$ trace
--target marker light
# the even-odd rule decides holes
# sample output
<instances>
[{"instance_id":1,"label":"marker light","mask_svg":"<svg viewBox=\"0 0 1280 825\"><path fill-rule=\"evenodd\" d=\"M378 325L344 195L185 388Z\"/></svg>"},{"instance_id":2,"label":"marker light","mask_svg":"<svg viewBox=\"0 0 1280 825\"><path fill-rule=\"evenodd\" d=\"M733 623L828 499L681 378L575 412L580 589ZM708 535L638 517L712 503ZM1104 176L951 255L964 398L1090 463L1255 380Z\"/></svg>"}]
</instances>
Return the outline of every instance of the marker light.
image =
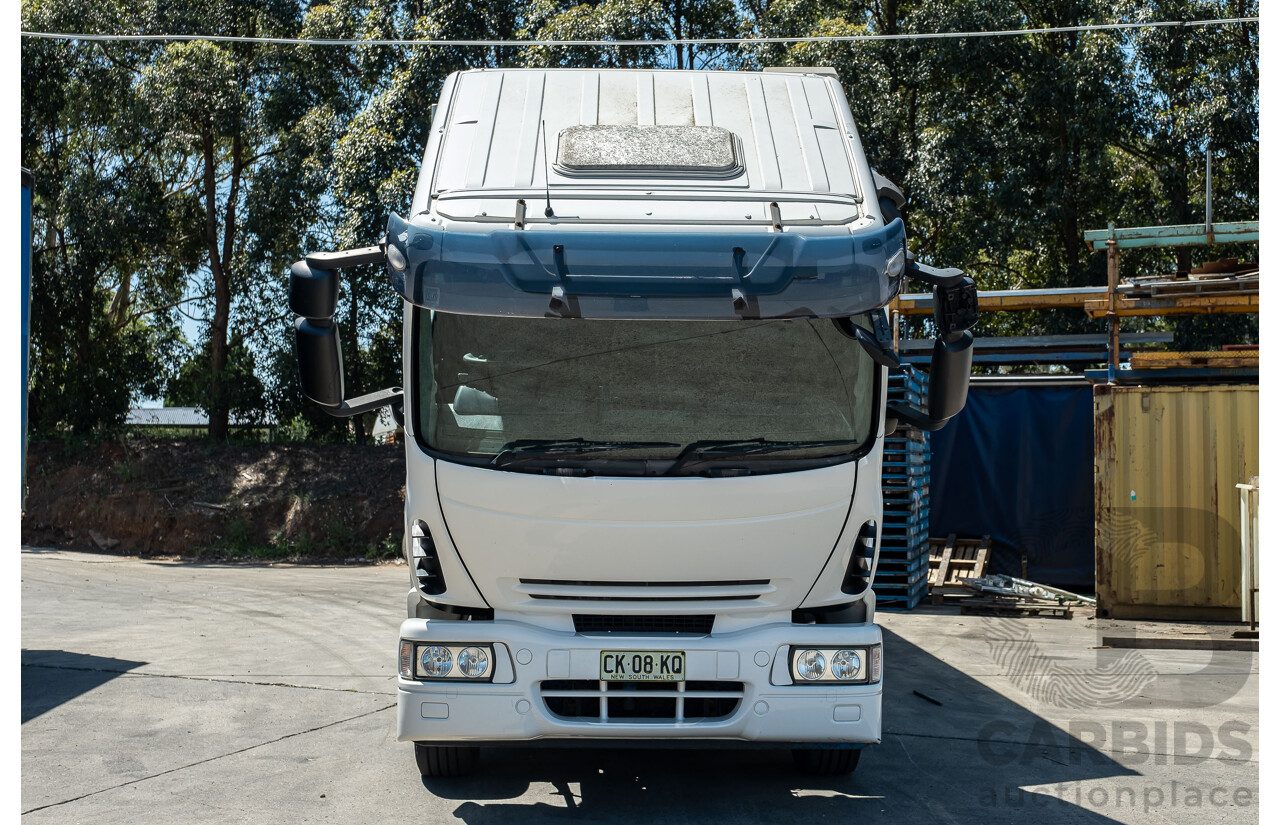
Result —
<instances>
[{"instance_id":1,"label":"marker light","mask_svg":"<svg viewBox=\"0 0 1280 825\"><path fill-rule=\"evenodd\" d=\"M391 267L398 271L404 271L407 267L407 261L403 253L395 244L388 243L386 250L386 258Z\"/></svg>"}]
</instances>

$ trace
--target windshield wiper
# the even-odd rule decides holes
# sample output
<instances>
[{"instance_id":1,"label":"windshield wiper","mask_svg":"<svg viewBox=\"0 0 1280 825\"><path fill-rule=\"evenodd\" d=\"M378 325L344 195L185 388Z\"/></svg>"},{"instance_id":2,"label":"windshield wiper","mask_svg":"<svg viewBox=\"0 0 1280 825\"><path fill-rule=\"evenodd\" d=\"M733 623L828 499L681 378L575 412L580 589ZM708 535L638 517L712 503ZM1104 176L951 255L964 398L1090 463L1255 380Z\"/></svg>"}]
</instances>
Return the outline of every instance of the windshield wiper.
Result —
<instances>
[{"instance_id":1,"label":"windshield wiper","mask_svg":"<svg viewBox=\"0 0 1280 825\"><path fill-rule=\"evenodd\" d=\"M627 450L649 448L675 448L681 445L670 442L634 441L597 441L580 438L572 439L521 439L506 443L492 461L493 467L504 466L523 459L536 460L565 455L571 455L618 450Z\"/></svg>"},{"instance_id":2,"label":"windshield wiper","mask_svg":"<svg viewBox=\"0 0 1280 825\"><path fill-rule=\"evenodd\" d=\"M758 438L747 440L701 440L690 443L679 453L664 475L674 475L699 460L707 460L713 456L718 460L783 451L840 446L854 446L859 442L849 439L814 441L783 441Z\"/></svg>"}]
</instances>

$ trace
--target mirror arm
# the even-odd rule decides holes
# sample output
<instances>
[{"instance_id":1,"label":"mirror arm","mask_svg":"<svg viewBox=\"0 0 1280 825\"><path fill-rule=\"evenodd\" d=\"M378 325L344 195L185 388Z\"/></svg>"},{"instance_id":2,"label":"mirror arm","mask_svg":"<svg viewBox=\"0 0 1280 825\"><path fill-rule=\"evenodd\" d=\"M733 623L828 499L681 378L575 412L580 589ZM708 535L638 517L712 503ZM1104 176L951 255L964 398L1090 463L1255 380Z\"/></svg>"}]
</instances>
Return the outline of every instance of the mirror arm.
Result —
<instances>
[{"instance_id":1,"label":"mirror arm","mask_svg":"<svg viewBox=\"0 0 1280 825\"><path fill-rule=\"evenodd\" d=\"M891 401L886 403L886 417L896 419L894 429L900 425L907 425L925 431L934 432L942 429L950 419L939 420L931 418L925 413L898 402ZM886 431L886 435L892 434Z\"/></svg>"},{"instance_id":2,"label":"mirror arm","mask_svg":"<svg viewBox=\"0 0 1280 825\"><path fill-rule=\"evenodd\" d=\"M905 276L933 287L934 319L937 329L931 365L927 412L899 402L888 402L886 406L886 433L900 424L931 432L940 430L964 405L967 396L969 372L971 368L973 337L969 331L978 322L978 302L975 279L956 268L941 269L921 264L908 252Z\"/></svg>"},{"instance_id":3,"label":"mirror arm","mask_svg":"<svg viewBox=\"0 0 1280 825\"><path fill-rule=\"evenodd\" d=\"M309 254L304 257L306 263L312 270L330 271L368 264L378 264L386 261L386 254L385 250L386 238L380 245L347 250L318 252Z\"/></svg>"},{"instance_id":4,"label":"mirror arm","mask_svg":"<svg viewBox=\"0 0 1280 825\"><path fill-rule=\"evenodd\" d=\"M935 287L953 287L961 285L966 277L960 269L954 268L941 269L920 263L915 259L914 253L908 251L906 255L907 260L906 273L908 277Z\"/></svg>"},{"instance_id":5,"label":"mirror arm","mask_svg":"<svg viewBox=\"0 0 1280 825\"><path fill-rule=\"evenodd\" d=\"M848 318L835 318L834 321L843 334L855 340L871 358L876 364L893 369L901 367L901 361L897 354L884 348L882 344L868 331Z\"/></svg>"},{"instance_id":6,"label":"mirror arm","mask_svg":"<svg viewBox=\"0 0 1280 825\"><path fill-rule=\"evenodd\" d=\"M334 417L349 417L373 411L385 406L393 406L392 412L398 423L403 422L403 390L399 387L392 387L361 396L354 399L344 400L340 405L333 407L321 407L325 412ZM400 415L396 417L396 407L400 408Z\"/></svg>"}]
</instances>

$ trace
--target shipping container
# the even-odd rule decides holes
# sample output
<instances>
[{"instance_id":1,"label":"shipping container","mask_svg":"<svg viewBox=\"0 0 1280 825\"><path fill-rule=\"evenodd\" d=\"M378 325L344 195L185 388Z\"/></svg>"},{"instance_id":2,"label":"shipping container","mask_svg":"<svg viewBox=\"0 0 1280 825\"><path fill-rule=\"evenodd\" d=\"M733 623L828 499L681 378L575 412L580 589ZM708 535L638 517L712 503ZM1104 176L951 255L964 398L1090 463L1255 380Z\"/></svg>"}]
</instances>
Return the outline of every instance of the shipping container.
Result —
<instances>
[{"instance_id":1,"label":"shipping container","mask_svg":"<svg viewBox=\"0 0 1280 825\"><path fill-rule=\"evenodd\" d=\"M1121 386L1099 384L1094 389L1096 579L1099 617L1240 621L1241 610L1240 508L1236 485L1258 475L1259 406L1257 385Z\"/></svg>"}]
</instances>

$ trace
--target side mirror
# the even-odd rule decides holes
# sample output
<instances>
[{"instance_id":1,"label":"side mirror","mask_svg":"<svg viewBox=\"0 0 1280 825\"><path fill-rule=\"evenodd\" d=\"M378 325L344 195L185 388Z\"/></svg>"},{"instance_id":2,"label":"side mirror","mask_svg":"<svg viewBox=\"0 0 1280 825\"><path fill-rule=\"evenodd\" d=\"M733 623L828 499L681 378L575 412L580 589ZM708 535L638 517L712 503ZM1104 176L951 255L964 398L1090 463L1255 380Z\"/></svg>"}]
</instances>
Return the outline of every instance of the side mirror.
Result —
<instances>
[{"instance_id":1,"label":"side mirror","mask_svg":"<svg viewBox=\"0 0 1280 825\"><path fill-rule=\"evenodd\" d=\"M289 304L291 310L299 316L295 323L296 350L300 371L300 381L304 395L324 407L338 407L344 399L343 363L338 325L332 320L336 313L339 283L336 271L331 269L314 269L304 260L293 264L290 273Z\"/></svg>"},{"instance_id":2,"label":"side mirror","mask_svg":"<svg viewBox=\"0 0 1280 825\"><path fill-rule=\"evenodd\" d=\"M331 320L298 318L295 323L295 337L301 387L305 396L323 407L336 408L343 403L345 393L343 373L343 362L338 325Z\"/></svg>"},{"instance_id":3,"label":"side mirror","mask_svg":"<svg viewBox=\"0 0 1280 825\"><path fill-rule=\"evenodd\" d=\"M348 267L386 261L383 247L376 246L346 251L315 253L292 265L290 276L289 307L299 316L295 322L295 340L303 394L333 416L348 417L390 405L398 422L402 422L403 390L398 387L381 390L349 401L345 399L343 360L338 326L333 318L336 313L339 281L336 271Z\"/></svg>"},{"instance_id":4,"label":"side mirror","mask_svg":"<svg viewBox=\"0 0 1280 825\"><path fill-rule=\"evenodd\" d=\"M962 410L966 403L972 362L973 335L970 330L978 321L978 303L975 280L957 269L938 269L920 264L908 253L906 276L933 285L934 316L937 333L930 365L927 413L896 403L888 404L888 415L906 424L927 431L936 431Z\"/></svg>"}]
</instances>

